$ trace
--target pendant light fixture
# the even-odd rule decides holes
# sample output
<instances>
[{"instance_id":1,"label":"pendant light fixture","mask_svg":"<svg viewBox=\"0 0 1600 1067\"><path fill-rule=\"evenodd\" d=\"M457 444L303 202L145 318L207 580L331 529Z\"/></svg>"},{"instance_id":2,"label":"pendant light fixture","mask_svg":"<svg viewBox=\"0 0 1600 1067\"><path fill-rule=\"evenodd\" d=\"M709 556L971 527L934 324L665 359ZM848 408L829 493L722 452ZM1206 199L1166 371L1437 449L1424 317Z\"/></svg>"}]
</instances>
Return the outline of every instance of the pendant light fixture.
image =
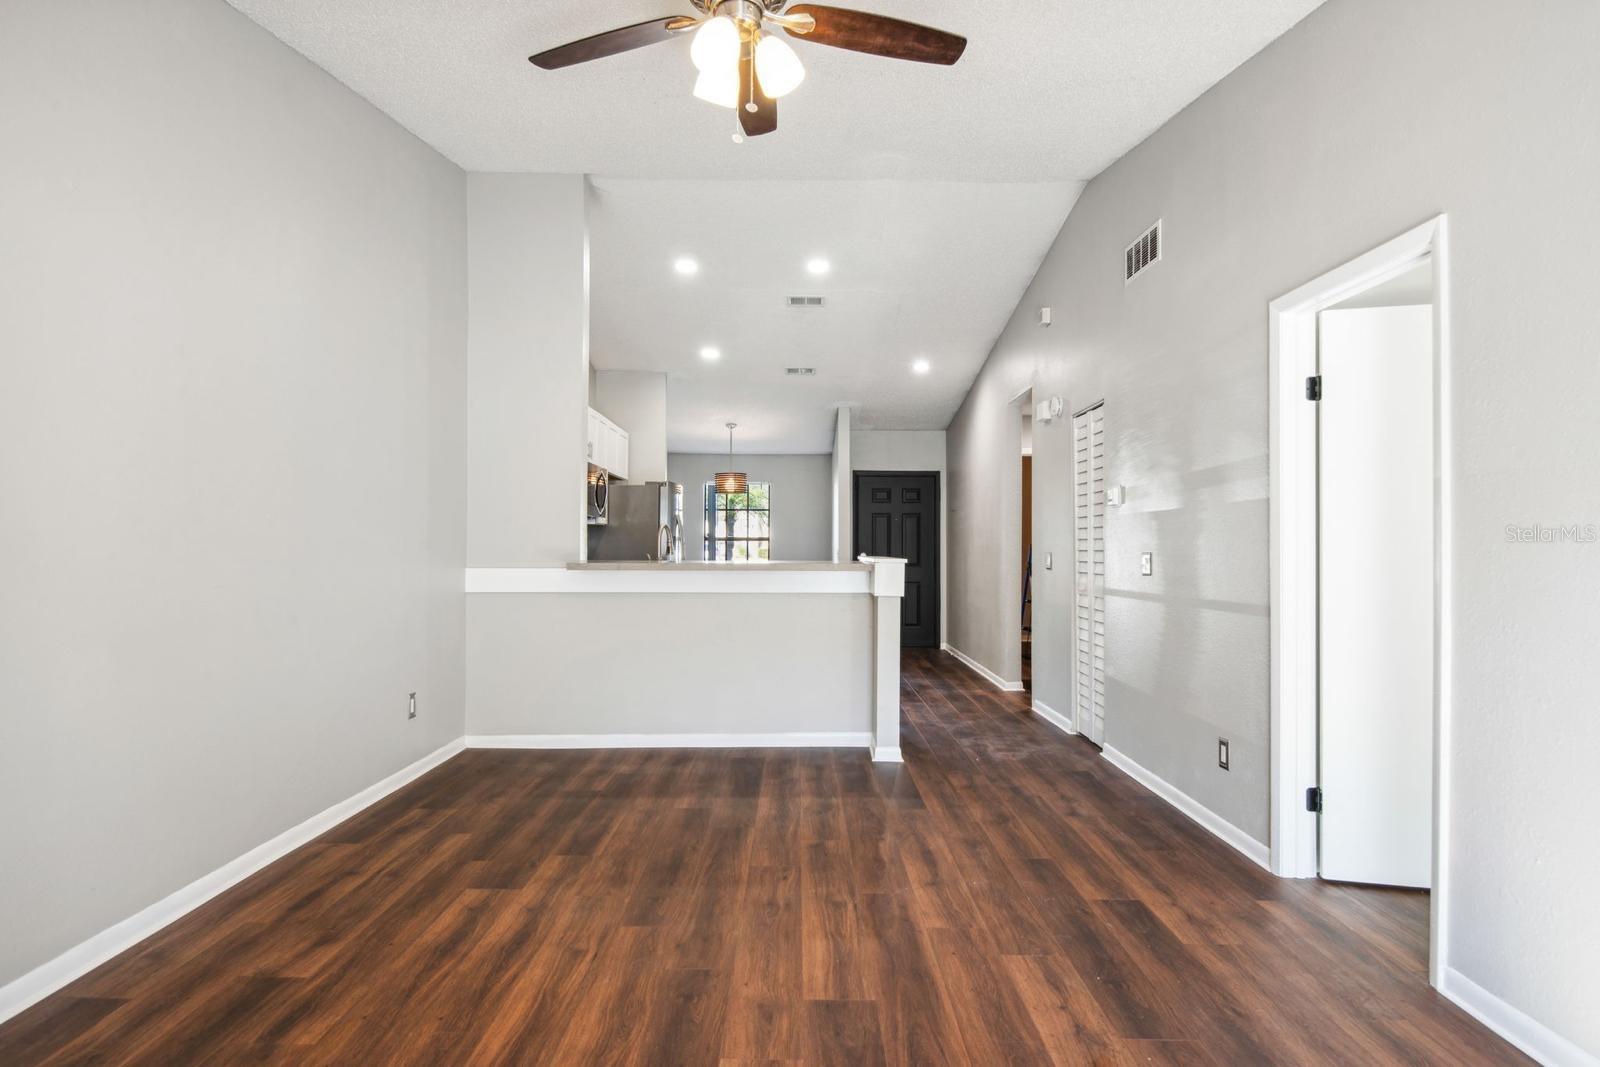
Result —
<instances>
[{"instance_id":1,"label":"pendant light fixture","mask_svg":"<svg viewBox=\"0 0 1600 1067\"><path fill-rule=\"evenodd\" d=\"M728 494L742 494L748 492L748 480L745 472L730 470L728 471L715 473L714 480L717 492ZM733 434L737 424L729 421L726 425L729 432L729 467L734 467Z\"/></svg>"}]
</instances>

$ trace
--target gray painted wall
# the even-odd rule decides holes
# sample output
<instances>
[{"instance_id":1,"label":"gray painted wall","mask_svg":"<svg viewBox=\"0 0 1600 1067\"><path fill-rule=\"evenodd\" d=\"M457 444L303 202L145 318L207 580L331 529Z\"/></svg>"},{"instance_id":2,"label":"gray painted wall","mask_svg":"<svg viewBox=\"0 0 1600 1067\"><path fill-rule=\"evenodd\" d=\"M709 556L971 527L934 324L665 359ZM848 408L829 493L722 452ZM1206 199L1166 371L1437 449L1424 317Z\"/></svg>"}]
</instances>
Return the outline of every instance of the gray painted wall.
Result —
<instances>
[{"instance_id":1,"label":"gray painted wall","mask_svg":"<svg viewBox=\"0 0 1600 1067\"><path fill-rule=\"evenodd\" d=\"M834 445L830 461L830 501L832 516L830 535L830 551L834 562L846 562L852 558L853 544L853 469L851 461L851 409L845 405L836 410Z\"/></svg>"},{"instance_id":2,"label":"gray painted wall","mask_svg":"<svg viewBox=\"0 0 1600 1067\"><path fill-rule=\"evenodd\" d=\"M557 566L581 558L586 542L584 480L590 376L588 345L587 181L582 175L472 174L469 179L470 247L468 429L468 564L475 567Z\"/></svg>"},{"instance_id":3,"label":"gray painted wall","mask_svg":"<svg viewBox=\"0 0 1600 1067\"><path fill-rule=\"evenodd\" d=\"M135 4L8 0L0 31L0 502L0 985L13 979L463 733L463 633L466 208L463 173L233 9L215 0L156 0ZM419 692L420 718L406 721L407 692Z\"/></svg>"},{"instance_id":4,"label":"gray painted wall","mask_svg":"<svg viewBox=\"0 0 1600 1067\"><path fill-rule=\"evenodd\" d=\"M1600 644L1600 545L1507 543L1506 524L1591 522L1600 514L1596 467L1600 267L1586 242L1556 236L1600 233L1600 100L1593 78L1600 6L1575 0L1516 6L1488 0L1334 0L1231 75L1087 187L950 429L953 643L1003 674L1013 586L990 542L1005 503L995 473L1015 465L1006 401L1029 383L1075 408L1105 398L1112 481L1128 486L1128 503L1108 518L1108 743L1264 842L1268 823L1267 302L1442 211L1450 213L1456 486L1455 726L1449 868L1455 894L1447 932L1451 967L1592 1053L1600 1053L1592 967L1600 930L1592 899L1600 868L1586 814L1600 736L1591 650ZM1061 711L1070 707L1070 471L1070 419L1035 427L1036 546L1057 552L1057 570L1037 576L1034 664L1036 695ZM1122 248L1159 216L1166 221L1166 260L1129 286L1121 279ZM1215 767L1216 736L1232 738L1232 773ZM1138 577L1138 552L1156 552L1155 577ZM1039 305L1055 307L1055 326L1036 326Z\"/></svg>"},{"instance_id":5,"label":"gray painted wall","mask_svg":"<svg viewBox=\"0 0 1600 1067\"><path fill-rule=\"evenodd\" d=\"M591 406L629 433L629 483L667 480L668 462L666 425L668 384L666 373L647 371L598 371L591 376Z\"/></svg>"},{"instance_id":6,"label":"gray painted wall","mask_svg":"<svg viewBox=\"0 0 1600 1067\"><path fill-rule=\"evenodd\" d=\"M833 497L830 456L822 454L784 455L736 455L737 461L751 481L771 483L772 559L789 561L824 561L832 559ZM728 455L672 453L669 457L670 480L684 485L685 559L703 559L704 517L704 487L718 471L727 470Z\"/></svg>"},{"instance_id":7,"label":"gray painted wall","mask_svg":"<svg viewBox=\"0 0 1600 1067\"><path fill-rule=\"evenodd\" d=\"M468 597L469 734L858 733L871 730L872 596L823 594L651 594L483 594Z\"/></svg>"}]
</instances>

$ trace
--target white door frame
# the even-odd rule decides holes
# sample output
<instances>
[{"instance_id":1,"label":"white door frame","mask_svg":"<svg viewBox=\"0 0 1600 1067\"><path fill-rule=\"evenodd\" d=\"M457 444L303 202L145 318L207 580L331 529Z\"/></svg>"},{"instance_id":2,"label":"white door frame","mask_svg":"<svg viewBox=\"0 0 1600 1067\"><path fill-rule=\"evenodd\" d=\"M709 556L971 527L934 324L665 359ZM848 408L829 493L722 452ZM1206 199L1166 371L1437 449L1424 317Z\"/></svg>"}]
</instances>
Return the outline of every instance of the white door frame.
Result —
<instances>
[{"instance_id":1,"label":"white door frame","mask_svg":"<svg viewBox=\"0 0 1600 1067\"><path fill-rule=\"evenodd\" d=\"M1021 637L1020 604L1021 582L1026 563L1021 554L1021 515L1022 481L1020 458L1021 438L1021 418L1025 400L1031 399L1034 387L1031 380L1011 394L1005 405L1008 451L999 482L1001 486L999 527L1003 541L1000 556L1002 563L1001 597L1005 606L1002 615L1003 658L995 666L1004 672L1010 656L1017 656L1017 671L1014 678L995 679L1004 691L1023 692L1020 656ZM1016 561L1014 572L1009 565L1012 560Z\"/></svg>"},{"instance_id":2,"label":"white door frame","mask_svg":"<svg viewBox=\"0 0 1600 1067\"><path fill-rule=\"evenodd\" d=\"M1305 379L1316 372L1318 313L1428 260L1432 268L1434 324L1434 519L1435 523L1433 801L1434 807L1429 981L1437 988L1445 969L1445 931L1449 891L1447 862L1449 767L1442 754L1449 751L1453 644L1451 618L1453 559L1451 525L1453 487L1447 217L1442 214L1273 301L1269 307L1271 686L1270 748L1271 870L1279 876L1306 878L1317 876L1316 817L1305 809L1306 790L1317 784L1317 438L1314 406L1305 399Z\"/></svg>"}]
</instances>

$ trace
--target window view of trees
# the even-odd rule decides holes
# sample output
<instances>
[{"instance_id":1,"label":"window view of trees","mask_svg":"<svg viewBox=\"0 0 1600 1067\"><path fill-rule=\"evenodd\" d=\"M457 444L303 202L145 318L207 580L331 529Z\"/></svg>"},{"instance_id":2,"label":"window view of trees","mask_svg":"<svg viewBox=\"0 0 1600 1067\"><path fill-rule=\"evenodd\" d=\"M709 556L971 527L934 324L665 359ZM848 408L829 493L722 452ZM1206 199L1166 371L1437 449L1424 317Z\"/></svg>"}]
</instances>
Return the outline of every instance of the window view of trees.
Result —
<instances>
[{"instance_id":1,"label":"window view of trees","mask_svg":"<svg viewBox=\"0 0 1600 1067\"><path fill-rule=\"evenodd\" d=\"M718 492L713 482L706 485L705 560L745 561L770 559L770 483L750 482L748 493L731 494Z\"/></svg>"}]
</instances>

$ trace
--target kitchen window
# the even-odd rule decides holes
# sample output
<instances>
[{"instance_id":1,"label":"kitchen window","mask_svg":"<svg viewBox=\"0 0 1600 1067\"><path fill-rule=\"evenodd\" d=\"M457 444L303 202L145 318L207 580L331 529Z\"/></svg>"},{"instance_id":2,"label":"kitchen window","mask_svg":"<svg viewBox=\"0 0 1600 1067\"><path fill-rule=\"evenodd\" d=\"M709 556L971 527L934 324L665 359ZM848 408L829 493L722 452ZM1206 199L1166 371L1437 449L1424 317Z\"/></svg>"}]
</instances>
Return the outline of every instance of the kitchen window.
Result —
<instances>
[{"instance_id":1,"label":"kitchen window","mask_svg":"<svg viewBox=\"0 0 1600 1067\"><path fill-rule=\"evenodd\" d=\"M751 481L747 493L720 493L713 482L705 485L705 518L704 559L743 562L770 559L770 484Z\"/></svg>"}]
</instances>

